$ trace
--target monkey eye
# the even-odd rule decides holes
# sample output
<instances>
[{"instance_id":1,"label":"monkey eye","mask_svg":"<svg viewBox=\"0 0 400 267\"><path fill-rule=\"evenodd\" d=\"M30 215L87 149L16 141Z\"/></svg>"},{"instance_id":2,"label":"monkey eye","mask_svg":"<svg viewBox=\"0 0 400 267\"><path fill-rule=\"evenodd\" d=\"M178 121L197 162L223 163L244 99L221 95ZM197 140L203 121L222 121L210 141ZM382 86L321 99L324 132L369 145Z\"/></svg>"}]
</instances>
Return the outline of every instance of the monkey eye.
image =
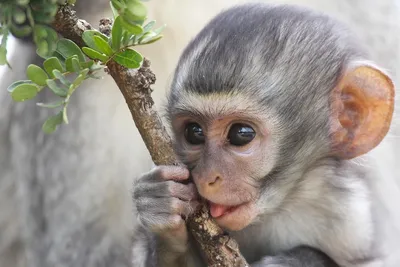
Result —
<instances>
[{"instance_id":1,"label":"monkey eye","mask_svg":"<svg viewBox=\"0 0 400 267\"><path fill-rule=\"evenodd\" d=\"M186 126L184 135L187 142L194 145L198 145L204 143L205 141L205 137L203 131L203 130L199 124L195 123L190 123L186 125Z\"/></svg>"},{"instance_id":2,"label":"monkey eye","mask_svg":"<svg viewBox=\"0 0 400 267\"><path fill-rule=\"evenodd\" d=\"M233 124L230 129L228 135L228 139L229 143L235 146L243 146L249 143L253 140L256 135L256 134L253 128L248 125L244 124Z\"/></svg>"}]
</instances>

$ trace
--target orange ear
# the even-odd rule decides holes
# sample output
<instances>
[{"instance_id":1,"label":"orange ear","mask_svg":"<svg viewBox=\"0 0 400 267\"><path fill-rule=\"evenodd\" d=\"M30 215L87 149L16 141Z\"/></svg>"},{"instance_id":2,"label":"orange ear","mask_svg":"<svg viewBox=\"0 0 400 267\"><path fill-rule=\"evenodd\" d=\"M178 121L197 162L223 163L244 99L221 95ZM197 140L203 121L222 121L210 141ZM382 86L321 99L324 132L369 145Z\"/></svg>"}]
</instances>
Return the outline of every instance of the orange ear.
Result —
<instances>
[{"instance_id":1,"label":"orange ear","mask_svg":"<svg viewBox=\"0 0 400 267\"><path fill-rule=\"evenodd\" d=\"M345 159L350 159L359 156L368 152L377 146L386 135L390 127L391 122L394 109L394 100L395 88L390 78L382 72L373 67L367 66L360 66L347 72L338 84L333 93L331 105L332 109L331 125L332 127L332 143L334 154Z\"/></svg>"}]
</instances>

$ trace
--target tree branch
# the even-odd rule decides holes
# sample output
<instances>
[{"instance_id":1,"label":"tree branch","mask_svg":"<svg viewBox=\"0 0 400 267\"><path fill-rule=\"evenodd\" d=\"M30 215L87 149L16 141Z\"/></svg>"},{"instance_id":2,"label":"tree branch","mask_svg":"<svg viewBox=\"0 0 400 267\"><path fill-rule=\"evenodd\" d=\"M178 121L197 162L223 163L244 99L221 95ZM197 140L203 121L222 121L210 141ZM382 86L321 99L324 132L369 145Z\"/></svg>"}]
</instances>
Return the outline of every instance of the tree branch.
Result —
<instances>
[{"instance_id":1,"label":"tree branch","mask_svg":"<svg viewBox=\"0 0 400 267\"><path fill-rule=\"evenodd\" d=\"M128 69L111 60L107 65L108 71L115 81L124 97L131 113L134 121L152 158L153 162L158 165L166 165L179 164L178 160L173 150L171 139L166 130L159 116L153 107L154 102L151 96L151 85L155 83L156 78L150 67L150 61L145 58L142 67L137 70ZM187 219L187 224L192 234L199 244L203 251L209 267L244 267L249 266L240 252L236 241L230 238L214 221L210 216L207 207L203 206ZM81 38L84 31L93 27L85 21L78 19L74 11L68 6L62 6L57 14L53 26L57 32L66 38L72 40L81 47L86 46Z\"/></svg>"}]
</instances>

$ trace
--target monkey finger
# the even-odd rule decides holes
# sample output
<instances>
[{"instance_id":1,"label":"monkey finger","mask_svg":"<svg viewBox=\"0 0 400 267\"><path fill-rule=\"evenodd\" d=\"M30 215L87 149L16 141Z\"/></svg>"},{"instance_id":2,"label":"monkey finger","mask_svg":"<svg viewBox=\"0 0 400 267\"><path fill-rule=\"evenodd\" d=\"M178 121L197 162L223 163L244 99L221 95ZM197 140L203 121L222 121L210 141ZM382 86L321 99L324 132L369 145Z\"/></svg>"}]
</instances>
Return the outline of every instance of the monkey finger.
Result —
<instances>
[{"instance_id":1,"label":"monkey finger","mask_svg":"<svg viewBox=\"0 0 400 267\"><path fill-rule=\"evenodd\" d=\"M162 214L158 213L159 214L152 214L148 216L139 216L139 219L142 225L153 232L158 233L162 233L167 231L168 230L178 230L183 228L186 229L185 222L180 215L174 214L175 215L170 214L166 216L166 214Z\"/></svg>"},{"instance_id":2,"label":"monkey finger","mask_svg":"<svg viewBox=\"0 0 400 267\"><path fill-rule=\"evenodd\" d=\"M170 180L179 181L183 181L188 179L190 175L189 171L186 167L182 166L164 165L162 166L158 166L149 172L149 181L163 181Z\"/></svg>"},{"instance_id":3,"label":"monkey finger","mask_svg":"<svg viewBox=\"0 0 400 267\"><path fill-rule=\"evenodd\" d=\"M175 197L186 201L191 200L197 199L198 195L197 190L194 184L192 183L186 185L173 181L164 181L166 182L154 183L147 183L137 184L134 189L134 193L133 195L134 199L142 197L158 197L156 198L165 197Z\"/></svg>"},{"instance_id":4,"label":"monkey finger","mask_svg":"<svg viewBox=\"0 0 400 267\"><path fill-rule=\"evenodd\" d=\"M171 181L167 181L165 182L166 188L166 194L169 196L175 197L186 201L198 199L199 197L196 186L195 187L194 183L184 184L177 182Z\"/></svg>"},{"instance_id":5,"label":"monkey finger","mask_svg":"<svg viewBox=\"0 0 400 267\"><path fill-rule=\"evenodd\" d=\"M164 214L164 216L168 216L173 214L186 216L192 213L198 205L196 201L192 201L188 202L173 197L167 198L156 198L144 197L136 200L136 207L137 211L141 216L150 217L156 214Z\"/></svg>"},{"instance_id":6,"label":"monkey finger","mask_svg":"<svg viewBox=\"0 0 400 267\"><path fill-rule=\"evenodd\" d=\"M157 198L150 196L148 197L142 197L135 199L134 203L136 207L137 212L142 216L146 216L150 217L154 214L162 213L167 214L166 216L170 214L172 214L170 206L170 202L168 198Z\"/></svg>"},{"instance_id":7,"label":"monkey finger","mask_svg":"<svg viewBox=\"0 0 400 267\"><path fill-rule=\"evenodd\" d=\"M199 204L199 202L197 201L188 201L190 202L183 201L177 198L172 198L171 203L171 210L173 214L178 214L182 216L185 218L194 212Z\"/></svg>"}]
</instances>

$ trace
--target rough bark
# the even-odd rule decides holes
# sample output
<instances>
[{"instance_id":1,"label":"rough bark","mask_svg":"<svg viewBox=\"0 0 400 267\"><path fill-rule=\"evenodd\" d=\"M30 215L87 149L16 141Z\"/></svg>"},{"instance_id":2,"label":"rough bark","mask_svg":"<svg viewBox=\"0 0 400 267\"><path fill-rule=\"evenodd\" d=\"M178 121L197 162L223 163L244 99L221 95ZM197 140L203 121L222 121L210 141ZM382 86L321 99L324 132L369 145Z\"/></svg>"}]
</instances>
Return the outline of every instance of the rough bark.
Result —
<instances>
[{"instance_id":1,"label":"rough bark","mask_svg":"<svg viewBox=\"0 0 400 267\"><path fill-rule=\"evenodd\" d=\"M138 129L151 156L154 163L158 165L163 165L180 164L173 150L171 140L159 116L153 107L154 102L151 96L151 85L155 83L156 78L150 67L150 61L145 59L141 68L136 70L128 69L111 60L107 64L108 71L115 81L124 97L131 113L135 124ZM249 266L240 252L236 241L229 237L214 221L210 216L206 206L203 206L187 219L187 224L192 234L199 244L207 261L209 267L244 267ZM62 6L56 16L53 26L59 34L73 41L81 47L85 45L81 37L84 31L93 28L86 21L78 19L74 11L68 6Z\"/></svg>"}]
</instances>

